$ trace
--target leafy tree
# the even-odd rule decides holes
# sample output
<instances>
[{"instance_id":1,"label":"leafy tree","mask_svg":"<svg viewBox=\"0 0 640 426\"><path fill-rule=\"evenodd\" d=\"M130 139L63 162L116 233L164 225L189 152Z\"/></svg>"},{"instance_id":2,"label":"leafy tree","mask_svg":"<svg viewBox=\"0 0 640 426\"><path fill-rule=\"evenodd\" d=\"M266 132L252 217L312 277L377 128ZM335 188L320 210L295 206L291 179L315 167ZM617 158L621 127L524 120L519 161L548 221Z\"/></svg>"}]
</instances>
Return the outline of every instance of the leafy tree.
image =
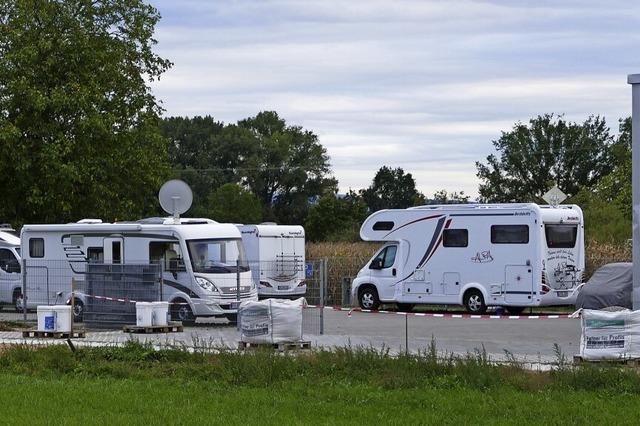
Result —
<instances>
[{"instance_id":1,"label":"leafy tree","mask_svg":"<svg viewBox=\"0 0 640 426\"><path fill-rule=\"evenodd\" d=\"M359 230L362 223L367 216L367 206L355 192L351 191L345 197L339 198L333 193L328 193L321 197L317 204L310 209L305 225L306 238L311 241L320 241L324 240L337 241L359 241Z\"/></svg>"},{"instance_id":2,"label":"leafy tree","mask_svg":"<svg viewBox=\"0 0 640 426\"><path fill-rule=\"evenodd\" d=\"M612 203L623 212L626 218L631 220L632 216L632 170L631 125L631 118L620 119L619 135L618 139L614 145L612 150L615 167L613 171L607 175L603 177L596 187L596 191L601 199Z\"/></svg>"},{"instance_id":3,"label":"leafy tree","mask_svg":"<svg viewBox=\"0 0 640 426\"><path fill-rule=\"evenodd\" d=\"M240 168L244 167L244 162L255 151L256 145L254 136L247 130L234 125L229 125L216 121L210 116L201 117L197 116L192 118L182 117L174 117L166 118L161 121L161 130L164 136L169 139L169 159L175 175L189 184L194 192L194 204L192 210L192 215L206 215L207 208L207 198L211 191L227 183L239 183L242 178Z\"/></svg>"},{"instance_id":4,"label":"leafy tree","mask_svg":"<svg viewBox=\"0 0 640 426\"><path fill-rule=\"evenodd\" d=\"M592 241L594 240L603 243L624 243L630 238L632 229L631 218L621 209L615 204L605 199L600 195L587 189L582 189L577 195L567 200L567 203L578 204L583 210L585 225L585 236Z\"/></svg>"},{"instance_id":5,"label":"leafy tree","mask_svg":"<svg viewBox=\"0 0 640 426\"><path fill-rule=\"evenodd\" d=\"M290 126L273 111L265 111L239 122L238 126L251 132L255 139L255 148L248 153L244 164L243 181L260 200L263 206L263 216L265 220L275 220L281 223L303 223L309 208L309 200L317 197L324 193L335 189L337 182L330 174L329 158L324 147L319 143L317 135L298 126Z\"/></svg>"},{"instance_id":6,"label":"leafy tree","mask_svg":"<svg viewBox=\"0 0 640 426\"><path fill-rule=\"evenodd\" d=\"M517 123L511 131L502 133L501 137L492 143L499 155L490 154L487 158L487 163L476 162L477 175L482 182L479 189L481 200L493 202L536 201L555 183L569 196L576 194L580 188L594 186L602 177L611 172L613 168L611 150L613 139L603 118L597 116L588 118L582 125L563 120L561 116L546 114L530 120L528 125Z\"/></svg>"},{"instance_id":7,"label":"leafy tree","mask_svg":"<svg viewBox=\"0 0 640 426\"><path fill-rule=\"evenodd\" d=\"M243 223L252 224L261 222L261 215L262 209L259 201L255 195L236 184L228 183L221 186L212 192L208 198L208 212L207 216L219 222L228 223Z\"/></svg>"},{"instance_id":8,"label":"leafy tree","mask_svg":"<svg viewBox=\"0 0 640 426\"><path fill-rule=\"evenodd\" d=\"M424 197L416 188L415 181L410 173L405 173L402 168L391 169L385 165L378 170L371 185L367 189L360 191L363 199L371 212L383 209L398 208L405 208L424 203Z\"/></svg>"},{"instance_id":9,"label":"leafy tree","mask_svg":"<svg viewBox=\"0 0 640 426\"><path fill-rule=\"evenodd\" d=\"M160 17L157 10L139 0L54 1L0 0L0 185L5 189L0 207L0 217L16 224L27 222L64 222L84 217L133 218L155 210L157 191L167 175L166 144L158 131L159 106L146 83L159 77L171 64L152 52L154 27Z\"/></svg>"},{"instance_id":10,"label":"leafy tree","mask_svg":"<svg viewBox=\"0 0 640 426\"><path fill-rule=\"evenodd\" d=\"M464 194L464 191L448 193L445 189L436 192L434 195L432 200L430 200L432 204L461 204L468 203L470 199L470 196Z\"/></svg>"}]
</instances>

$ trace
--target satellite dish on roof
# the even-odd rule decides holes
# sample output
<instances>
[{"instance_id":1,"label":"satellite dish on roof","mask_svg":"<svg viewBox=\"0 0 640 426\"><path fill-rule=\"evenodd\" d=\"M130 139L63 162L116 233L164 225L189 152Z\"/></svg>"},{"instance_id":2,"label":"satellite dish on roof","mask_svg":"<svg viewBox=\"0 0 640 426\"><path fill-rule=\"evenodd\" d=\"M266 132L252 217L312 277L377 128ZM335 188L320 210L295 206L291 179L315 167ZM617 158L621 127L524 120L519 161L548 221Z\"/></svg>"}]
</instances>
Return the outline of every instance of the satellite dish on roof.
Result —
<instances>
[{"instance_id":1,"label":"satellite dish on roof","mask_svg":"<svg viewBox=\"0 0 640 426\"><path fill-rule=\"evenodd\" d=\"M159 192L159 202L164 211L172 215L176 224L180 224L179 215L186 212L191 206L193 199L193 195L189 186L183 180L174 179L164 183Z\"/></svg>"}]
</instances>

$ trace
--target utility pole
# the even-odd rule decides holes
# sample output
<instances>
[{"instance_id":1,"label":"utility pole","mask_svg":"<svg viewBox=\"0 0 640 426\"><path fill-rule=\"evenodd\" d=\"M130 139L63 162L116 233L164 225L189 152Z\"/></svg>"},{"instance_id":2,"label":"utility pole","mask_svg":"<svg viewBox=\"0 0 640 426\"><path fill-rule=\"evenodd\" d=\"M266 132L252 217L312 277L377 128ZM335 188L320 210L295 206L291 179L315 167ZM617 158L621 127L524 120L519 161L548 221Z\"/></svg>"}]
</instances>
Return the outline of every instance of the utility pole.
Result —
<instances>
[{"instance_id":1,"label":"utility pole","mask_svg":"<svg viewBox=\"0 0 640 426\"><path fill-rule=\"evenodd\" d=\"M630 74L628 77L628 83L632 85L632 205L632 212L633 218L632 235L633 287L632 302L633 310L640 310L640 74Z\"/></svg>"}]
</instances>

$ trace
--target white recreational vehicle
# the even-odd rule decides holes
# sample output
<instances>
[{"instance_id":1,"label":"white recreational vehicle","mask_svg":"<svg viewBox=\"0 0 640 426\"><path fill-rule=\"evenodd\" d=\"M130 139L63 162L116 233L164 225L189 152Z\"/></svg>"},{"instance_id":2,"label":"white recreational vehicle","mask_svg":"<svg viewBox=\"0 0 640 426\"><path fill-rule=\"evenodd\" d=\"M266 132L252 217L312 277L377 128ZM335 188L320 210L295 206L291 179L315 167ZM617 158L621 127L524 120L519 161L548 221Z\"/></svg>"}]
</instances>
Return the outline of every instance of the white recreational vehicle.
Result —
<instances>
[{"instance_id":1,"label":"white recreational vehicle","mask_svg":"<svg viewBox=\"0 0 640 426\"><path fill-rule=\"evenodd\" d=\"M11 304L20 310L21 304L21 297L22 285L20 259L20 239L16 231L7 225L0 225L0 304Z\"/></svg>"},{"instance_id":2,"label":"white recreational vehicle","mask_svg":"<svg viewBox=\"0 0 640 426\"><path fill-rule=\"evenodd\" d=\"M573 303L581 285L584 268L584 235L582 210L576 205L544 206L529 203L525 204L480 204L423 206L399 210L381 210L370 215L363 224L360 231L361 238L366 241L377 241L386 243L360 271L352 283L352 295L363 309L377 309L380 303L396 303L401 310L409 310L416 304L456 304L465 306L471 313L483 313L488 306L504 306L513 314L528 306L569 305Z\"/></svg>"},{"instance_id":3,"label":"white recreational vehicle","mask_svg":"<svg viewBox=\"0 0 640 426\"><path fill-rule=\"evenodd\" d=\"M304 270L305 262L305 235L303 226L293 225L259 224L261 225L238 225L241 232L247 255L252 272L254 281L258 284L258 293L260 297L297 297L304 296L306 292L305 274Z\"/></svg>"},{"instance_id":4,"label":"white recreational vehicle","mask_svg":"<svg viewBox=\"0 0 640 426\"><path fill-rule=\"evenodd\" d=\"M190 323L197 317L224 316L234 320L240 300L257 300L257 291L247 264L240 232L235 225L218 223L208 219L149 218L135 222L103 223L99 220L84 220L77 223L52 225L24 225L21 234L21 245L26 268L27 308L34 308L37 303L64 303L70 299L71 279L82 282L87 263L92 261L107 264L147 264L154 263L162 265L163 299L169 302L172 319ZM54 272L41 273L30 269L40 267L37 262L59 262L51 265L51 269L56 268L55 277L66 285L65 294L60 298L59 286L49 286L47 281ZM86 295L80 293L75 300L75 317L81 316Z\"/></svg>"}]
</instances>

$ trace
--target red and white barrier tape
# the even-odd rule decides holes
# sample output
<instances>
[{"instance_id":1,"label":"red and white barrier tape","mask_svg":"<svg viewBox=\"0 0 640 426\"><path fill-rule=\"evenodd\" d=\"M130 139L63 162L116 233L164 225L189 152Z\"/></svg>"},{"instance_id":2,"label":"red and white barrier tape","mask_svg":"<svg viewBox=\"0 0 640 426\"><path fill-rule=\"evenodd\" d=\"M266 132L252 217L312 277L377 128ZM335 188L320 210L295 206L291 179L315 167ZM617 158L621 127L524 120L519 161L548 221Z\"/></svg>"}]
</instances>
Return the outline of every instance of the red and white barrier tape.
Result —
<instances>
[{"instance_id":1,"label":"red and white barrier tape","mask_svg":"<svg viewBox=\"0 0 640 426\"><path fill-rule=\"evenodd\" d=\"M308 305L307 308L321 308L340 311L346 311L348 317L351 317L352 313L356 312L376 314L385 314L407 316L442 318L473 319L481 319L485 320L490 319L515 320L552 319L572 319L571 314L547 314L525 315L505 315L485 314L479 315L471 314L441 313L422 313L418 312L414 313L410 313L379 310L381 311L366 310L358 308L349 308L329 306Z\"/></svg>"}]
</instances>

